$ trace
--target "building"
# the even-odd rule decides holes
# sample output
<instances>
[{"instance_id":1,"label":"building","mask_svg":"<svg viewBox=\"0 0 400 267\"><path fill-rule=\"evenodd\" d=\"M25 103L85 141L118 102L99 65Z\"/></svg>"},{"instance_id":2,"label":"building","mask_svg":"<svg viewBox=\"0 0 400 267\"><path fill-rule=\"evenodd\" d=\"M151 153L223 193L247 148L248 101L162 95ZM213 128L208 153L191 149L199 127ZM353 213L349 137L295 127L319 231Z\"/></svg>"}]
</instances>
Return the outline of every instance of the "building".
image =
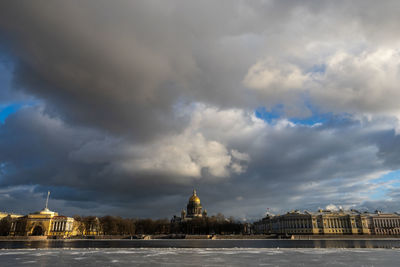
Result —
<instances>
[{"instance_id":1,"label":"building","mask_svg":"<svg viewBox=\"0 0 400 267\"><path fill-rule=\"evenodd\" d=\"M11 228L10 235L15 236L37 236L58 237L62 238L79 234L79 222L76 222L73 218L59 215L57 212L51 211L48 208L48 203L50 192L48 192L45 208L41 211L29 214L25 216L21 216L13 219L11 224Z\"/></svg>"},{"instance_id":2,"label":"building","mask_svg":"<svg viewBox=\"0 0 400 267\"><path fill-rule=\"evenodd\" d=\"M382 235L400 235L400 215L396 213L395 214L387 213L382 213L378 211L374 212L376 213L370 215L368 219L368 224L371 225L371 234Z\"/></svg>"},{"instance_id":3,"label":"building","mask_svg":"<svg viewBox=\"0 0 400 267\"><path fill-rule=\"evenodd\" d=\"M323 210L316 212L307 212L292 211L282 215L269 215L254 224L255 233L283 235L308 235L312 234L319 235L344 235L348 234L357 235L389 235L400 234L400 215L396 214L382 213L378 212L372 213L361 212L354 210L347 211L341 210L337 211Z\"/></svg>"},{"instance_id":4,"label":"building","mask_svg":"<svg viewBox=\"0 0 400 267\"><path fill-rule=\"evenodd\" d=\"M14 214L15 213L0 212L0 220L4 218L9 216L12 219L18 218L23 216L24 215Z\"/></svg>"},{"instance_id":5,"label":"building","mask_svg":"<svg viewBox=\"0 0 400 267\"><path fill-rule=\"evenodd\" d=\"M192 196L189 199L188 203L186 207L186 212L184 209L181 211L181 215L180 217L174 216L171 221L174 222L179 222L196 218L203 218L207 217L207 212L205 208L203 211L203 208L201 204L200 199L197 195L197 193L195 189L194 188Z\"/></svg>"}]
</instances>

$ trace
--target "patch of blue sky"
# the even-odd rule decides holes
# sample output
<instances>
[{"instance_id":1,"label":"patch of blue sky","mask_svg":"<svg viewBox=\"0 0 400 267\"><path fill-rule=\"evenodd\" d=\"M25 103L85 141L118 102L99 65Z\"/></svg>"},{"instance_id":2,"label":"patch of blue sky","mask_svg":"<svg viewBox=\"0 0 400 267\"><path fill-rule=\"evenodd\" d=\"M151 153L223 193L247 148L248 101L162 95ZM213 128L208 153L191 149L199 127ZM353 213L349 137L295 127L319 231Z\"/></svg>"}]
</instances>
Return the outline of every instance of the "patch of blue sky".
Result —
<instances>
[{"instance_id":1,"label":"patch of blue sky","mask_svg":"<svg viewBox=\"0 0 400 267\"><path fill-rule=\"evenodd\" d=\"M371 181L376 183L383 182L395 182L399 184L400 186L400 168L399 170L388 172L390 173L385 174L378 178Z\"/></svg>"},{"instance_id":2,"label":"patch of blue sky","mask_svg":"<svg viewBox=\"0 0 400 267\"><path fill-rule=\"evenodd\" d=\"M4 123L6 118L11 115L11 114L16 112L23 107L23 104L21 103L15 103L13 104L0 106L0 123Z\"/></svg>"},{"instance_id":3,"label":"patch of blue sky","mask_svg":"<svg viewBox=\"0 0 400 267\"><path fill-rule=\"evenodd\" d=\"M322 124L329 120L332 120L334 117L332 113L324 113L319 110L312 102L310 96L306 93L302 95L302 99L304 104L306 108L310 111L311 115L307 117L296 117L288 118L292 123L296 124L307 125L311 126L317 124Z\"/></svg>"},{"instance_id":4,"label":"patch of blue sky","mask_svg":"<svg viewBox=\"0 0 400 267\"><path fill-rule=\"evenodd\" d=\"M260 119L261 119L270 124L273 124L279 119L287 118L291 122L295 124L312 126L313 125L326 123L325 122L333 119L337 116L334 116L330 113L319 113L316 109L311 107L306 107L311 111L311 115L303 118L299 117L286 117L284 110L284 105L280 104L273 107L269 110L264 107L260 107L255 110L255 116Z\"/></svg>"},{"instance_id":5,"label":"patch of blue sky","mask_svg":"<svg viewBox=\"0 0 400 267\"><path fill-rule=\"evenodd\" d=\"M37 101L29 101L25 102L20 102L10 103L2 105L0 105L0 124L4 124L5 120L12 114L24 107L29 107L34 106L40 102Z\"/></svg>"},{"instance_id":6,"label":"patch of blue sky","mask_svg":"<svg viewBox=\"0 0 400 267\"><path fill-rule=\"evenodd\" d=\"M259 107L255 109L255 116L260 119L261 119L270 124L277 120L278 119L284 116L284 109L283 111L284 106L282 105L277 105L275 106L269 110L266 109L268 108L263 107Z\"/></svg>"},{"instance_id":7,"label":"patch of blue sky","mask_svg":"<svg viewBox=\"0 0 400 267\"><path fill-rule=\"evenodd\" d=\"M21 97L21 94L12 92L12 80L14 68L14 63L11 57L5 53L1 53L1 46L0 49L0 124L4 123L7 117L16 112L22 108L26 106L34 106L40 102L31 97Z\"/></svg>"},{"instance_id":8,"label":"patch of blue sky","mask_svg":"<svg viewBox=\"0 0 400 267\"><path fill-rule=\"evenodd\" d=\"M387 198L387 194L391 189L396 188L400 188L400 170L395 170L397 171L392 171L386 174L385 174L378 178L370 181L370 182L374 184L381 185L371 193L370 198L374 200L378 200L385 199Z\"/></svg>"},{"instance_id":9,"label":"patch of blue sky","mask_svg":"<svg viewBox=\"0 0 400 267\"><path fill-rule=\"evenodd\" d=\"M285 113L285 107L282 103L274 106L269 109L265 107L259 107L255 109L255 116L261 119L270 124L274 124L277 120L282 119L286 119L295 124L300 125L304 125L308 126L319 125L327 123L334 124L345 124L353 121L351 118L351 114L346 113L336 114L329 112L323 112L316 106L312 102L310 97L307 93L301 95L303 107L308 110L310 115L305 117L295 117L297 116L288 117ZM320 71L323 71L324 67L319 65ZM318 69L314 70L317 71Z\"/></svg>"},{"instance_id":10,"label":"patch of blue sky","mask_svg":"<svg viewBox=\"0 0 400 267\"><path fill-rule=\"evenodd\" d=\"M388 189L383 187L379 187L381 188L375 190L369 194L369 198L372 200L383 200L387 198Z\"/></svg>"},{"instance_id":11,"label":"patch of blue sky","mask_svg":"<svg viewBox=\"0 0 400 267\"><path fill-rule=\"evenodd\" d=\"M314 113L310 116L305 118L289 118L289 122L290 121L295 124L308 125L310 126L318 124L323 124L329 120L331 120L335 117L330 113L328 113L322 114Z\"/></svg>"}]
</instances>

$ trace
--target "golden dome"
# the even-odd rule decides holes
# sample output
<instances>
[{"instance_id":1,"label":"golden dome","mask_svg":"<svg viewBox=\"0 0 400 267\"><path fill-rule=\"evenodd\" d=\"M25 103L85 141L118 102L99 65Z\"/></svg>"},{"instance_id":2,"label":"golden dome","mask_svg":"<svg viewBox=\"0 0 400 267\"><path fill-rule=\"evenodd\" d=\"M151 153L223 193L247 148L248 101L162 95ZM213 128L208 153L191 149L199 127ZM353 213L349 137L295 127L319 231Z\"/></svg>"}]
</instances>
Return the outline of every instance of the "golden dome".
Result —
<instances>
[{"instance_id":1,"label":"golden dome","mask_svg":"<svg viewBox=\"0 0 400 267\"><path fill-rule=\"evenodd\" d=\"M194 202L200 204L200 199L196 194L196 190L193 190L193 195L190 197L189 202Z\"/></svg>"}]
</instances>

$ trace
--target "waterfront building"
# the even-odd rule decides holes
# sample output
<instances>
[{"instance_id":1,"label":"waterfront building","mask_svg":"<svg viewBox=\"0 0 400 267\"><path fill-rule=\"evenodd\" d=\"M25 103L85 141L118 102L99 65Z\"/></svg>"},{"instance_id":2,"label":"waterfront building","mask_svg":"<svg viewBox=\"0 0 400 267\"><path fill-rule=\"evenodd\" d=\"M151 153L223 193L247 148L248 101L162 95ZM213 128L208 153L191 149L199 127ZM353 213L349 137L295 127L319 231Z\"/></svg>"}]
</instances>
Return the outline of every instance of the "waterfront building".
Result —
<instances>
[{"instance_id":1,"label":"waterfront building","mask_svg":"<svg viewBox=\"0 0 400 267\"><path fill-rule=\"evenodd\" d=\"M29 214L25 216L21 216L13 219L11 224L11 228L10 235L17 236L36 236L59 237L63 238L70 236L79 234L79 222L76 222L73 218L65 216L60 215L56 212L52 211L48 209L48 201L50 192L48 192L45 208L41 211Z\"/></svg>"},{"instance_id":2,"label":"waterfront building","mask_svg":"<svg viewBox=\"0 0 400 267\"><path fill-rule=\"evenodd\" d=\"M9 216L12 219L18 218L23 216L24 215L14 214L15 213L0 212L0 220L4 218Z\"/></svg>"},{"instance_id":3,"label":"waterfront building","mask_svg":"<svg viewBox=\"0 0 400 267\"><path fill-rule=\"evenodd\" d=\"M370 226L371 230L371 234L382 235L400 235L400 215L396 213L395 214L387 213L382 213L378 211L374 212L376 213L370 215L368 219L368 223Z\"/></svg>"},{"instance_id":4,"label":"waterfront building","mask_svg":"<svg viewBox=\"0 0 400 267\"><path fill-rule=\"evenodd\" d=\"M347 211L341 210L337 211L323 210L316 212L307 212L292 211L282 215L269 215L254 224L254 229L256 233L283 235L308 235L312 234L321 235L343 235L347 234L358 235L395 235L400 234L400 215L396 214L382 213L378 212L372 213L361 212L354 210Z\"/></svg>"}]
</instances>

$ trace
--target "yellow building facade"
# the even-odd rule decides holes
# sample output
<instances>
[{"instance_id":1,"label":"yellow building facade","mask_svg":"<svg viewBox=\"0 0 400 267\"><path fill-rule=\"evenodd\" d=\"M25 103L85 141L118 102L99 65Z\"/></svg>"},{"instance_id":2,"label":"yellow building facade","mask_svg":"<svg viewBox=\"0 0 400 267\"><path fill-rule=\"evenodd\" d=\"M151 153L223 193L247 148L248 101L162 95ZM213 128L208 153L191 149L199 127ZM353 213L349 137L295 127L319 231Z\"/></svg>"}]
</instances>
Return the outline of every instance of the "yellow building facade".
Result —
<instances>
[{"instance_id":1,"label":"yellow building facade","mask_svg":"<svg viewBox=\"0 0 400 267\"><path fill-rule=\"evenodd\" d=\"M400 215L398 214L375 212L377 213L361 213L355 210L347 211L340 210L340 211L320 210L314 213L306 211L302 213L298 211L292 211L282 215L273 216L269 215L254 224L255 231L258 233L284 235L305 235L309 234L322 235L344 235L348 234L355 235L400 235Z\"/></svg>"},{"instance_id":2,"label":"yellow building facade","mask_svg":"<svg viewBox=\"0 0 400 267\"><path fill-rule=\"evenodd\" d=\"M15 219L21 217L23 217L23 215L15 214L14 213L0 212L0 220L4 218L9 216L11 219Z\"/></svg>"},{"instance_id":3,"label":"yellow building facade","mask_svg":"<svg viewBox=\"0 0 400 267\"><path fill-rule=\"evenodd\" d=\"M19 236L37 236L58 237L63 238L80 234L79 227L79 223L74 220L73 218L65 216L61 216L56 212L51 211L47 208L42 211L30 214L29 215L17 218L12 221L10 235Z\"/></svg>"},{"instance_id":4,"label":"yellow building facade","mask_svg":"<svg viewBox=\"0 0 400 267\"><path fill-rule=\"evenodd\" d=\"M12 219L10 235L17 236L41 236L51 238L63 238L76 235L81 235L82 231L81 222L74 221L74 218L60 215L56 212L52 211L48 209L48 203L50 192L48 192L45 208L41 211L29 214L25 216L16 216Z\"/></svg>"}]
</instances>

